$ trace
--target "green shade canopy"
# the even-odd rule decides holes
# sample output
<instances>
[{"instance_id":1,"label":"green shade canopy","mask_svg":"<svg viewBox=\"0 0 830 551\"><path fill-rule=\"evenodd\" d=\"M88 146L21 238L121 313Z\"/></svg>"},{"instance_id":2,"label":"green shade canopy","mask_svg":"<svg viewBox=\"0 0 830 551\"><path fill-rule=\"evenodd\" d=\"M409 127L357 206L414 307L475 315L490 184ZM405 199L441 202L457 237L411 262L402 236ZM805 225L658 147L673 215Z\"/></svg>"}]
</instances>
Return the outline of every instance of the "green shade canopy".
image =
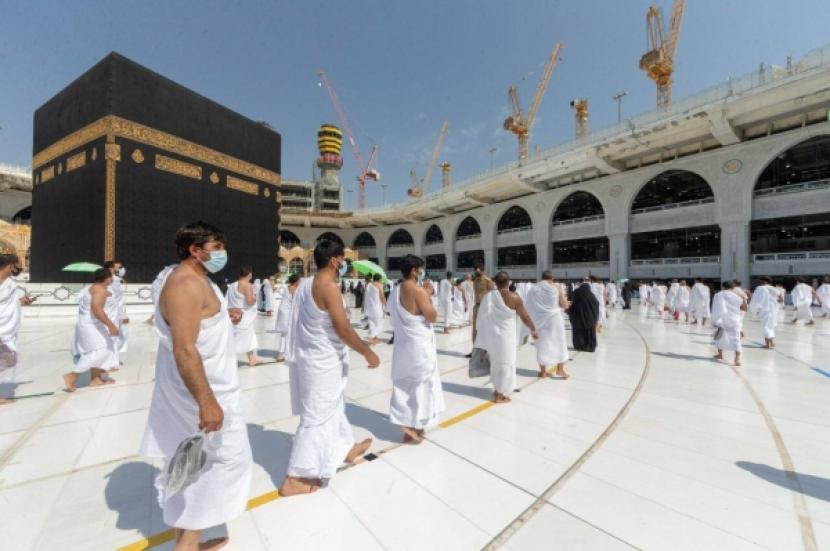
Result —
<instances>
[{"instance_id":1,"label":"green shade canopy","mask_svg":"<svg viewBox=\"0 0 830 551\"><path fill-rule=\"evenodd\" d=\"M383 269L375 263L367 260L359 260L351 262L352 269L356 272L363 275L369 275L380 274L383 282L386 282L388 279Z\"/></svg>"},{"instance_id":2,"label":"green shade canopy","mask_svg":"<svg viewBox=\"0 0 830 551\"><path fill-rule=\"evenodd\" d=\"M68 265L62 268L62 271L67 272L82 272L91 273L103 267L94 263L84 262L76 262Z\"/></svg>"}]
</instances>

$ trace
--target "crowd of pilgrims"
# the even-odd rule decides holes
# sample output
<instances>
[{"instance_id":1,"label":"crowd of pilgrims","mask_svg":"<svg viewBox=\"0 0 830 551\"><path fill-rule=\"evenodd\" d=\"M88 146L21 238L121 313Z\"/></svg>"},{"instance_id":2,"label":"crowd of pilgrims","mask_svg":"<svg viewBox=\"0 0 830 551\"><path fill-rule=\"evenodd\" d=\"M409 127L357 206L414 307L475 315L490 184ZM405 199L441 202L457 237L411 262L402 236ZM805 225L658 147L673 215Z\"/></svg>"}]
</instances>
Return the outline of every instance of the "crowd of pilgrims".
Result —
<instances>
[{"instance_id":1,"label":"crowd of pilgrims","mask_svg":"<svg viewBox=\"0 0 830 551\"><path fill-rule=\"evenodd\" d=\"M386 281L380 273L362 279L346 278L349 267L341 244L323 240L314 248L315 275L303 278L293 273L283 281L253 279L250 267L240 267L236 281L225 285L224 293L207 276L223 269L228 261L221 230L200 221L180 228L175 238L180 262L162 269L152 286L154 313L151 319L158 342L155 384L141 454L168 462L156 484L166 523L177 528L178 549L194 548L200 530L224 523L245 511L250 478L251 452L239 402L238 355L246 355L249 367L261 364L255 327L258 315L275 321L267 329L280 337L275 362L287 362L292 413L300 417L280 495L289 496L313 492L327 485L342 464L358 462L371 445L371 438L356 443L344 408L350 349L363 356L370 369L381 363L373 348L381 342L387 315L392 329L391 392L388 421L400 427L404 443L420 444L445 410L436 346L436 334L471 327L470 376L489 376L495 403L507 403L515 389L518 351L532 339L539 377L569 378L564 364L572 357L566 340L565 319L571 324L573 351L592 352L612 310L629 309L634 298L645 318L712 326L717 359L732 350L739 366L744 315L748 310L761 321L766 348L774 347L775 328L783 320L786 290L766 277L751 293L737 281L725 281L715 294L703 280L659 282L602 281L592 275L582 281L556 282L553 272L545 271L538 282L513 282L506 271L488 278L482 265L458 280L450 273L436 282L427 277L424 260L411 254L402 259L399 279ZM80 375L89 372L89 386L111 385L128 343L124 263L112 260L93 274L93 281L78 294L78 318L72 346L74 368L64 376L65 391L75 391ZM20 264L15 255L0 255L0 375L10 380L18 364L16 335L22 319L20 309L32 301L15 293ZM180 444L197 433L206 434L204 467L194 481L172 496L162 490L170 462ZM789 295L796 313L793 322L813 323L813 303L830 315L830 278L817 289L799 280ZM366 332L365 340L356 333L355 326Z\"/></svg>"}]
</instances>

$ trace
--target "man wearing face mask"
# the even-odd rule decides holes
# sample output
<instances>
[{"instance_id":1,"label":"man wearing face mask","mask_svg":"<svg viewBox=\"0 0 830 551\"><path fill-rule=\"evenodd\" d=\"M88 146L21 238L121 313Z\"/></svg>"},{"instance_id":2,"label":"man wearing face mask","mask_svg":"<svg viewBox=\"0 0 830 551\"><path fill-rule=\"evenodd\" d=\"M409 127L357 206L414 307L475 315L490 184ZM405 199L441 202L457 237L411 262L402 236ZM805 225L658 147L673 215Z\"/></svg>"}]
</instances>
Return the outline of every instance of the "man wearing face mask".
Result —
<instances>
[{"instance_id":1,"label":"man wearing face mask","mask_svg":"<svg viewBox=\"0 0 830 551\"><path fill-rule=\"evenodd\" d=\"M200 531L226 523L244 512L249 495L252 459L245 421L241 415L240 389L232 324L233 318L219 289L207 276L223 269L227 262L224 234L217 228L202 221L181 227L176 234L176 247L180 262L176 268L162 272L154 319L159 341L155 375L156 379L141 451L144 456L163 458L165 463L155 487L164 489L170 460L181 442L201 430L206 433L205 464L196 480L176 494L166 495L160 490L159 501L162 505L164 522L176 529L176 549L218 548L226 543L226 537L199 543Z\"/></svg>"},{"instance_id":2,"label":"man wearing face mask","mask_svg":"<svg viewBox=\"0 0 830 551\"><path fill-rule=\"evenodd\" d=\"M16 254L0 254L0 384L7 384L15 382L16 371L19 366L17 336L22 320L21 306L29 305L33 300L27 296L19 297L17 293L17 283L13 278L19 275L21 271L19 260ZM12 399L0 398L0 405L12 403Z\"/></svg>"},{"instance_id":3,"label":"man wearing face mask","mask_svg":"<svg viewBox=\"0 0 830 551\"><path fill-rule=\"evenodd\" d=\"M302 280L295 294L284 352L289 369L292 413L301 417L293 443L285 480L280 489L280 495L287 496L314 492L329 481L343 462L352 463L365 453L373 441L368 438L355 445L353 432L345 413L345 393L349 364L348 347L365 357L370 369L379 366L379 358L351 327L337 278L345 275L347 267L342 244L324 239L316 245L313 256L318 271L313 277Z\"/></svg>"},{"instance_id":4,"label":"man wearing face mask","mask_svg":"<svg viewBox=\"0 0 830 551\"><path fill-rule=\"evenodd\" d=\"M258 348L258 342L255 331L255 322L257 318L257 309L256 290L251 281L253 269L249 266L241 266L239 273L239 279L228 287L226 295L229 309L242 311L242 318L234 327L234 334L237 354L246 354L248 359L248 365L252 367L261 364L260 359L255 355Z\"/></svg>"},{"instance_id":5,"label":"man wearing face mask","mask_svg":"<svg viewBox=\"0 0 830 551\"><path fill-rule=\"evenodd\" d=\"M104 268L109 269L112 274L112 282L108 288L111 295L107 300L105 308L108 317L115 323L119 330L119 334L116 340L116 349L119 355L119 364L123 365L123 356L127 351L127 344L129 319L126 314L125 283L123 278L126 274L126 269L121 261L115 260L111 260L104 263Z\"/></svg>"}]
</instances>

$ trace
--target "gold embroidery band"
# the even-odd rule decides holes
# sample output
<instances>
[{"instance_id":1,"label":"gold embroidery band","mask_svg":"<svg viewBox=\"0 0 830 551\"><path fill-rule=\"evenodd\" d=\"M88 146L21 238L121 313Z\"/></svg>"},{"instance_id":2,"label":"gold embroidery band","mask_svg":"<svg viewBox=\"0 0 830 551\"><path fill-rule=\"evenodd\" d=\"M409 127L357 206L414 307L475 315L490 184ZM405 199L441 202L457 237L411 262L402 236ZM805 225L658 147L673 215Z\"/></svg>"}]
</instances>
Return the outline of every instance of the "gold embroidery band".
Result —
<instances>
[{"instance_id":1,"label":"gold embroidery band","mask_svg":"<svg viewBox=\"0 0 830 551\"><path fill-rule=\"evenodd\" d=\"M198 180L202 180L202 168L198 166L162 155L156 153L155 160L155 168L161 170Z\"/></svg>"},{"instance_id":2,"label":"gold embroidery band","mask_svg":"<svg viewBox=\"0 0 830 551\"><path fill-rule=\"evenodd\" d=\"M105 224L104 247L104 256L105 260L111 260L115 258L116 195L115 184L116 186L116 162L120 162L120 145L113 143L115 139L113 135L108 135L105 147L106 178L105 189Z\"/></svg>"},{"instance_id":3,"label":"gold embroidery band","mask_svg":"<svg viewBox=\"0 0 830 551\"><path fill-rule=\"evenodd\" d=\"M96 139L110 134L114 136L128 139L171 152L184 157L222 168L241 175L274 185L279 185L281 178L280 174L234 157L224 154L212 149L158 130L112 115L108 115L65 137L37 153L33 158L32 166L36 169L53 160Z\"/></svg>"},{"instance_id":4,"label":"gold embroidery band","mask_svg":"<svg viewBox=\"0 0 830 551\"><path fill-rule=\"evenodd\" d=\"M82 167L86 164L86 151L81 151L81 152L71 156L67 159L67 163L66 170L68 172L75 170Z\"/></svg>"},{"instance_id":5,"label":"gold embroidery band","mask_svg":"<svg viewBox=\"0 0 830 551\"><path fill-rule=\"evenodd\" d=\"M44 183L54 179L55 175L55 169L54 165L48 167L41 171L40 183Z\"/></svg>"},{"instance_id":6,"label":"gold embroidery band","mask_svg":"<svg viewBox=\"0 0 830 551\"><path fill-rule=\"evenodd\" d=\"M258 195L258 188L257 184L250 182L244 180L227 174L226 179L228 188L247 193L254 195Z\"/></svg>"}]
</instances>

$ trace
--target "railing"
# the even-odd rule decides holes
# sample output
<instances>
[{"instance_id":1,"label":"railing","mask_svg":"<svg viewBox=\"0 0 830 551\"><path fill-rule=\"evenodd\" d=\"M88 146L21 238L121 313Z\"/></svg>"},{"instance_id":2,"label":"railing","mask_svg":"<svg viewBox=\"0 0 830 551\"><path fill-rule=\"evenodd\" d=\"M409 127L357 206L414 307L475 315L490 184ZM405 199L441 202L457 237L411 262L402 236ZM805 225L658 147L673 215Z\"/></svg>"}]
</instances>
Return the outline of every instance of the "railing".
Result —
<instances>
[{"instance_id":1,"label":"railing","mask_svg":"<svg viewBox=\"0 0 830 551\"><path fill-rule=\"evenodd\" d=\"M636 209L632 209L631 213L636 214L660 211L697 205L712 203L714 203L714 197L708 197L702 199L679 202Z\"/></svg>"},{"instance_id":2,"label":"railing","mask_svg":"<svg viewBox=\"0 0 830 551\"><path fill-rule=\"evenodd\" d=\"M496 231L498 235L528 231L532 230L532 225L530 226L524 226L513 228L508 228Z\"/></svg>"},{"instance_id":3,"label":"railing","mask_svg":"<svg viewBox=\"0 0 830 551\"><path fill-rule=\"evenodd\" d=\"M534 269L538 265L534 262L529 264L521 265L497 265L498 270L515 270Z\"/></svg>"},{"instance_id":4,"label":"railing","mask_svg":"<svg viewBox=\"0 0 830 551\"><path fill-rule=\"evenodd\" d=\"M603 220L605 218L604 214L600 214L594 215L570 219L562 220L554 220L551 226L558 226L575 224L592 221Z\"/></svg>"},{"instance_id":5,"label":"railing","mask_svg":"<svg viewBox=\"0 0 830 551\"><path fill-rule=\"evenodd\" d=\"M689 264L716 264L720 262L720 256L703 256L701 257L686 257L664 258L647 259L631 260L631 265L666 265Z\"/></svg>"},{"instance_id":6,"label":"railing","mask_svg":"<svg viewBox=\"0 0 830 551\"><path fill-rule=\"evenodd\" d=\"M592 261L588 262L575 262L553 263L551 265L552 268L566 268L589 267L600 267L609 265L609 261Z\"/></svg>"},{"instance_id":7,"label":"railing","mask_svg":"<svg viewBox=\"0 0 830 551\"><path fill-rule=\"evenodd\" d=\"M414 243L406 243L402 244L389 244L388 247L390 249L399 249L410 248L414 248Z\"/></svg>"},{"instance_id":8,"label":"railing","mask_svg":"<svg viewBox=\"0 0 830 551\"><path fill-rule=\"evenodd\" d=\"M441 240L425 242L425 247L436 245L443 244L443 239Z\"/></svg>"},{"instance_id":9,"label":"railing","mask_svg":"<svg viewBox=\"0 0 830 551\"><path fill-rule=\"evenodd\" d=\"M812 251L808 252L791 252L755 254L752 258L753 262L779 261L800 260L807 260L830 259L830 251Z\"/></svg>"},{"instance_id":10,"label":"railing","mask_svg":"<svg viewBox=\"0 0 830 551\"><path fill-rule=\"evenodd\" d=\"M480 238L481 237L481 233L477 233L479 234L473 234L462 236L460 236L456 237L456 241L460 241L465 240Z\"/></svg>"},{"instance_id":11,"label":"railing","mask_svg":"<svg viewBox=\"0 0 830 551\"><path fill-rule=\"evenodd\" d=\"M784 185L771 188L760 189L754 190L754 197L760 197L774 195L778 195L803 192L821 189L830 188L830 179L822 179L813 181Z\"/></svg>"}]
</instances>

